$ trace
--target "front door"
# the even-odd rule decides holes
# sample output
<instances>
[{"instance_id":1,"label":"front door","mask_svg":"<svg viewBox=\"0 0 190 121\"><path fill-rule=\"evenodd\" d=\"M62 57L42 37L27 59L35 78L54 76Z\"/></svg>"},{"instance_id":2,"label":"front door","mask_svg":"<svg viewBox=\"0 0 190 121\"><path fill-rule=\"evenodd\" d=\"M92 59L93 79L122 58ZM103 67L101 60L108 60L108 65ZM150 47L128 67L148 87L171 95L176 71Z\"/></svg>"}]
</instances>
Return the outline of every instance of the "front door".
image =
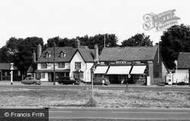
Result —
<instances>
[{"instance_id":1,"label":"front door","mask_svg":"<svg viewBox=\"0 0 190 121\"><path fill-rule=\"evenodd\" d=\"M48 80L49 82L53 82L54 76L54 74L52 73L48 73Z\"/></svg>"}]
</instances>

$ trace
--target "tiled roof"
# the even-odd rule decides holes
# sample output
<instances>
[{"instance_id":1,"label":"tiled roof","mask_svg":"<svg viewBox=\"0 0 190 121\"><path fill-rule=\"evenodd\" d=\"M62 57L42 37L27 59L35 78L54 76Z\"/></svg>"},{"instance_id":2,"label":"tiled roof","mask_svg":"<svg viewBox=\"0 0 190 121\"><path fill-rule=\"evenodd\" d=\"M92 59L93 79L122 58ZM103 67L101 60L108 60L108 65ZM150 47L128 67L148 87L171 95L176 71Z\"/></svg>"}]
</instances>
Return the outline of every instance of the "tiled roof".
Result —
<instances>
[{"instance_id":1,"label":"tiled roof","mask_svg":"<svg viewBox=\"0 0 190 121\"><path fill-rule=\"evenodd\" d=\"M91 50L90 49L80 48L78 50L82 56L85 62L93 62L94 61L93 58L93 54Z\"/></svg>"},{"instance_id":2,"label":"tiled roof","mask_svg":"<svg viewBox=\"0 0 190 121\"><path fill-rule=\"evenodd\" d=\"M10 70L11 65L9 64L11 63L0 63L0 70ZM17 69L15 66L14 69Z\"/></svg>"},{"instance_id":3,"label":"tiled roof","mask_svg":"<svg viewBox=\"0 0 190 121\"><path fill-rule=\"evenodd\" d=\"M10 68L10 63L0 63L0 69L9 70Z\"/></svg>"},{"instance_id":4,"label":"tiled roof","mask_svg":"<svg viewBox=\"0 0 190 121\"><path fill-rule=\"evenodd\" d=\"M183 69L181 68L186 69L190 69L190 52L180 52L178 58L177 64L177 68L180 68Z\"/></svg>"},{"instance_id":5,"label":"tiled roof","mask_svg":"<svg viewBox=\"0 0 190 121\"><path fill-rule=\"evenodd\" d=\"M122 48L118 47L112 48L104 48L100 56L100 61L112 61L125 60L129 61L142 60L154 60L157 50L157 46L153 46L155 47L128 47Z\"/></svg>"},{"instance_id":6,"label":"tiled roof","mask_svg":"<svg viewBox=\"0 0 190 121\"><path fill-rule=\"evenodd\" d=\"M79 49L71 47L55 47L55 62L70 62L72 58L77 51L79 51L85 62L93 62L93 56L91 50L87 48L79 48ZM53 62L54 57L53 48L47 48L42 54L37 62ZM64 57L60 57L60 53L63 52L67 55ZM46 53L48 52L51 56L50 57L46 57Z\"/></svg>"},{"instance_id":7,"label":"tiled roof","mask_svg":"<svg viewBox=\"0 0 190 121\"><path fill-rule=\"evenodd\" d=\"M76 51L77 50L71 47L55 47L55 62L69 62L72 58ZM39 62L53 62L54 58L54 48L52 47L50 48L48 48L44 51L43 52L38 61ZM60 53L63 52L67 55L64 57L60 57ZM46 55L47 51L50 55L50 57L46 57Z\"/></svg>"}]
</instances>

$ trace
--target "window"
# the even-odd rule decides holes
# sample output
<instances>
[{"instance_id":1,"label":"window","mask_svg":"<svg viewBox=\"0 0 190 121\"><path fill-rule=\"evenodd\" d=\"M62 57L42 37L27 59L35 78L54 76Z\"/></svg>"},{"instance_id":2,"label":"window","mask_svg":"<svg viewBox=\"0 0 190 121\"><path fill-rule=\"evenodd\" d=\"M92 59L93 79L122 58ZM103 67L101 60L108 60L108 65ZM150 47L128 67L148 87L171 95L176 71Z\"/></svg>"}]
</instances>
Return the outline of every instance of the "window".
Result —
<instances>
[{"instance_id":1,"label":"window","mask_svg":"<svg viewBox=\"0 0 190 121\"><path fill-rule=\"evenodd\" d=\"M45 73L41 73L41 78L45 79L43 78L45 78Z\"/></svg>"},{"instance_id":2,"label":"window","mask_svg":"<svg viewBox=\"0 0 190 121\"><path fill-rule=\"evenodd\" d=\"M60 53L60 57L63 58L66 56L66 53L62 51Z\"/></svg>"},{"instance_id":3,"label":"window","mask_svg":"<svg viewBox=\"0 0 190 121\"><path fill-rule=\"evenodd\" d=\"M45 58L50 58L51 56L51 54L47 52L45 54Z\"/></svg>"},{"instance_id":4,"label":"window","mask_svg":"<svg viewBox=\"0 0 190 121\"><path fill-rule=\"evenodd\" d=\"M80 70L81 68L81 62L75 62L75 68L76 70Z\"/></svg>"},{"instance_id":5,"label":"window","mask_svg":"<svg viewBox=\"0 0 190 121\"><path fill-rule=\"evenodd\" d=\"M47 68L47 64L46 63L42 63L41 66L41 68Z\"/></svg>"},{"instance_id":6,"label":"window","mask_svg":"<svg viewBox=\"0 0 190 121\"><path fill-rule=\"evenodd\" d=\"M61 62L63 63L58 63L58 68L65 68L65 63Z\"/></svg>"}]
</instances>

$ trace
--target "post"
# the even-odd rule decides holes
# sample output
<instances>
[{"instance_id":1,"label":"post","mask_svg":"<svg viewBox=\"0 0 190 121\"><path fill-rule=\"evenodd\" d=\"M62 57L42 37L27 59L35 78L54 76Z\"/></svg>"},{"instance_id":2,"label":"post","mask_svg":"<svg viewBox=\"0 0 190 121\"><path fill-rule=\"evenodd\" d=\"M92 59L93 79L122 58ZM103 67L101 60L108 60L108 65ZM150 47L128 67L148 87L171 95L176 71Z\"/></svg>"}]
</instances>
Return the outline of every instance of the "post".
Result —
<instances>
[{"instance_id":1,"label":"post","mask_svg":"<svg viewBox=\"0 0 190 121\"><path fill-rule=\"evenodd\" d=\"M11 68L10 66L11 74L11 85L13 85L13 69L14 71L13 63L10 63Z\"/></svg>"},{"instance_id":2,"label":"post","mask_svg":"<svg viewBox=\"0 0 190 121\"><path fill-rule=\"evenodd\" d=\"M104 49L106 46L106 33L104 36Z\"/></svg>"},{"instance_id":3,"label":"post","mask_svg":"<svg viewBox=\"0 0 190 121\"><path fill-rule=\"evenodd\" d=\"M94 67L92 67L91 70L91 97L93 100L93 94L94 96L93 92L94 94L93 89L93 77Z\"/></svg>"},{"instance_id":4,"label":"post","mask_svg":"<svg viewBox=\"0 0 190 121\"><path fill-rule=\"evenodd\" d=\"M127 79L128 79L132 76L130 74L125 77L126 83L125 93L126 91L127 93L128 87L128 83Z\"/></svg>"},{"instance_id":5,"label":"post","mask_svg":"<svg viewBox=\"0 0 190 121\"><path fill-rule=\"evenodd\" d=\"M56 82L55 78L56 80L55 67L55 41L53 44L53 56L54 54L53 59L53 74L54 72L53 76L54 74L53 78L54 76L53 81L53 85L55 85L55 80Z\"/></svg>"}]
</instances>

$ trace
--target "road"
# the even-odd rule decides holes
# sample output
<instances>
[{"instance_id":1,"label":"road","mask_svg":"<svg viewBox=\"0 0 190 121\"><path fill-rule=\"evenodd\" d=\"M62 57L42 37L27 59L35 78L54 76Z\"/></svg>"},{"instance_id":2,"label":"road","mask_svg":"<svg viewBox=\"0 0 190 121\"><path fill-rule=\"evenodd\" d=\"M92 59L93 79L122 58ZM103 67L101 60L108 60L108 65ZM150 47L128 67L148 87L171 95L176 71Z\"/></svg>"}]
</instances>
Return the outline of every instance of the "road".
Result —
<instances>
[{"instance_id":1,"label":"road","mask_svg":"<svg viewBox=\"0 0 190 121\"><path fill-rule=\"evenodd\" d=\"M66 120L72 121L76 120L77 121L79 120L84 121L82 120L88 121L86 120L99 121L106 120L106 121L110 120L114 120L118 121L122 120L123 121L129 121L133 120L137 121L139 120L143 121L147 120L152 121L190 121L190 110L188 109L109 109L83 108L84 109L76 108L65 108L61 109L50 109L49 115L50 117L50 121L54 121L55 119L63 121L68 121Z\"/></svg>"}]
</instances>

